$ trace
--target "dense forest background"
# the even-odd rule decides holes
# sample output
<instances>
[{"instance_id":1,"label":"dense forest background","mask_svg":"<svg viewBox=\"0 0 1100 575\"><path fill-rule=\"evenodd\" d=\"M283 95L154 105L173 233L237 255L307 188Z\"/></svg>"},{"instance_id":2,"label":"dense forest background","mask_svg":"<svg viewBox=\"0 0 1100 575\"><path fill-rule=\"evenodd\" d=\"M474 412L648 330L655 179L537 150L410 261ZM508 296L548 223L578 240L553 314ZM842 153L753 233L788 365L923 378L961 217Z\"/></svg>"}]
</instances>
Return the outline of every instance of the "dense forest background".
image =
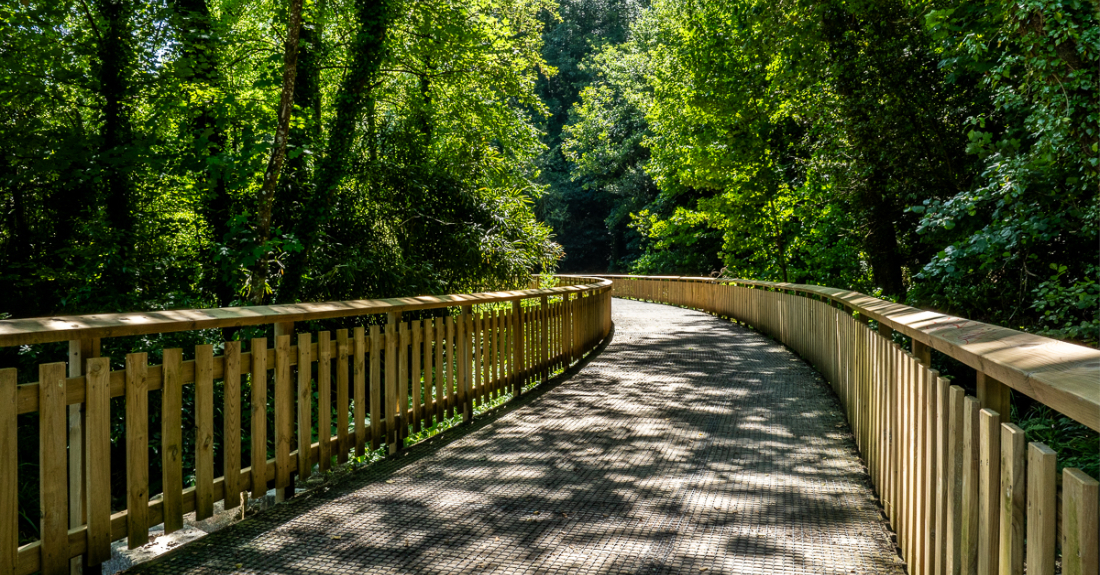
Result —
<instances>
[{"instance_id":1,"label":"dense forest background","mask_svg":"<svg viewBox=\"0 0 1100 575\"><path fill-rule=\"evenodd\" d=\"M887 0L795 0L790 2L691 0L567 0L560 6L563 20L544 34L546 60L560 72L539 86L553 112L543 139L550 150L542 155L542 181L549 186L538 207L565 250L562 271L705 275L725 270L726 276L837 286L1095 346L1100 331L1099 139L1100 26L1095 1L1047 0L1008 2Z\"/></svg>"},{"instance_id":2,"label":"dense forest background","mask_svg":"<svg viewBox=\"0 0 1100 575\"><path fill-rule=\"evenodd\" d=\"M691 0L161 0L78 0L66 3L17 0L0 6L0 206L0 311L5 317L394 296L514 286L538 271L713 274L838 286L1093 345L1100 334L1099 112L1100 30L1095 3L1088 0L999 2L896 0L797 0L790 2Z\"/></svg>"},{"instance_id":3,"label":"dense forest background","mask_svg":"<svg viewBox=\"0 0 1100 575\"><path fill-rule=\"evenodd\" d=\"M559 257L548 226L536 222L531 203L538 195L535 162L541 147L537 125L547 109L534 90L539 73L551 74L541 54L543 22L555 6L546 0L293 0L204 0L43 2L24 0L0 6L0 206L0 312L16 317L63 313L205 307L454 292L515 285Z\"/></svg>"},{"instance_id":4,"label":"dense forest background","mask_svg":"<svg viewBox=\"0 0 1100 575\"><path fill-rule=\"evenodd\" d=\"M519 287L537 272L598 272L727 276L828 285L1095 346L1100 342L1100 20L1094 0L787 0L4 0L0 2L0 318L350 299ZM1030 437L1057 448L1060 464L1100 470L1098 435L1017 395L1018 420ZM250 335L212 330L105 342L104 354L120 362L127 351L187 347ZM0 367L19 366L21 381L34 379L36 364L65 358L65 345L0 349ZM37 536L36 465L20 467L23 540ZM20 462L37 458L33 420L20 419ZM111 432L116 461L124 457L121 423ZM944 373L965 378L958 366L943 365Z\"/></svg>"}]
</instances>

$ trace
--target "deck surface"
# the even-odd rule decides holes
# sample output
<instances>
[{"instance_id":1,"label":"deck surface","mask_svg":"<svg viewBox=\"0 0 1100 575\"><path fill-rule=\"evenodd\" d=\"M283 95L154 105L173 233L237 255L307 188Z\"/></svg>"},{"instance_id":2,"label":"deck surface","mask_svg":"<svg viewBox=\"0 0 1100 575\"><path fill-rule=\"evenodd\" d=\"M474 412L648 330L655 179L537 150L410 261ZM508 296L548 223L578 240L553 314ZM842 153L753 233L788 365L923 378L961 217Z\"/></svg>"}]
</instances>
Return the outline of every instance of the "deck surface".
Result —
<instances>
[{"instance_id":1,"label":"deck surface","mask_svg":"<svg viewBox=\"0 0 1100 575\"><path fill-rule=\"evenodd\" d=\"M403 457L370 466L325 491L278 506L132 571L140 573L290 573L685 574L904 573L836 398L818 374L783 346L750 330L697 311L616 299L613 306L615 329L611 343L577 371L440 440L412 448Z\"/></svg>"}]
</instances>

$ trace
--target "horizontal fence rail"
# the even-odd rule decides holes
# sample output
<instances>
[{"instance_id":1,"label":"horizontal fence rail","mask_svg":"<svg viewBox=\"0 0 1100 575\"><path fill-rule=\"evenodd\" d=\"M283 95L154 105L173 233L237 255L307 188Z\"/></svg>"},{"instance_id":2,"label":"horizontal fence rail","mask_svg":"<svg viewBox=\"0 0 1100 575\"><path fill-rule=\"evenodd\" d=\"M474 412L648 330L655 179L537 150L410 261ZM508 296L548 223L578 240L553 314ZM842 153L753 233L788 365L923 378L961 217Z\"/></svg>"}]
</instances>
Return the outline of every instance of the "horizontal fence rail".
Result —
<instances>
[{"instance_id":1,"label":"horizontal fence rail","mask_svg":"<svg viewBox=\"0 0 1100 575\"><path fill-rule=\"evenodd\" d=\"M807 285L707 278L602 276L611 280L613 296L695 308L738 320L780 341L811 363L830 383L842 403L853 434L885 512L899 538L898 545L911 574L1003 574L1054 575L1059 554L1062 574L1098 574L1098 481L1073 467L1056 474L1057 454L1042 443L1026 442L1023 430L1009 421L1010 389L1026 395L1095 430L1100 429L1100 351L1013 330L887 302L855 292ZM932 348L977 369L977 398L930 368ZM892 341L894 330L912 339L912 351L905 351Z\"/></svg>"},{"instance_id":2,"label":"horizontal fence rail","mask_svg":"<svg viewBox=\"0 0 1100 575\"><path fill-rule=\"evenodd\" d=\"M386 445L391 454L402 448L407 438L456 415L469 422L473 407L548 379L551 373L577 362L610 334L610 281L569 276L554 288L488 293L290 305L28 319L0 321L0 347L69 341L69 362L39 364L36 382L20 384L16 368L0 369L0 575L69 572L76 560L95 566L110 558L112 541L127 537L130 548L146 544L149 527L163 523L166 534L181 529L184 514L194 512L198 521L212 516L216 501L231 509L274 488L277 501L293 495L294 483L349 459ZM273 336L188 348L161 349L161 364L151 365L148 352L126 353L123 368L111 370L111 358L98 356L105 338L263 325L273 326ZM18 545L18 419L36 417L38 448L39 541ZM125 509L113 512L111 439L112 400L124 402ZM354 317L351 329L295 333L295 323ZM183 433L194 434L193 484L184 488ZM149 452L154 448L161 454L161 493L151 494ZM183 429L184 399L193 404L194 428ZM154 439L149 424L151 411L159 413L161 434ZM215 478L215 451L223 474ZM215 426L223 439L215 446Z\"/></svg>"}]
</instances>

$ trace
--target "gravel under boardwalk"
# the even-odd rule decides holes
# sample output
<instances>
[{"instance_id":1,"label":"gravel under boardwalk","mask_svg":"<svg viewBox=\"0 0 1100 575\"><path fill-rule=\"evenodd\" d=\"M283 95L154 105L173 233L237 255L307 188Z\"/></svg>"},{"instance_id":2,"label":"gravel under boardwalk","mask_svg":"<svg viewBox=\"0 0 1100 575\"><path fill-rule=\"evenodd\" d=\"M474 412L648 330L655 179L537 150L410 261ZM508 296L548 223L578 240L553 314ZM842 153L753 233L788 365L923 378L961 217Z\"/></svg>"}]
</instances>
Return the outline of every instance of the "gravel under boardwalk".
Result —
<instances>
[{"instance_id":1,"label":"gravel under boardwalk","mask_svg":"<svg viewBox=\"0 0 1100 575\"><path fill-rule=\"evenodd\" d=\"M612 304L615 327L611 343L582 366L506 408L389 460L364 469L331 487L271 509L134 570L147 573L495 573L499 574L712 573L777 575L799 573L904 573L836 398L818 374L785 347L746 328L697 311L617 299Z\"/></svg>"}]
</instances>

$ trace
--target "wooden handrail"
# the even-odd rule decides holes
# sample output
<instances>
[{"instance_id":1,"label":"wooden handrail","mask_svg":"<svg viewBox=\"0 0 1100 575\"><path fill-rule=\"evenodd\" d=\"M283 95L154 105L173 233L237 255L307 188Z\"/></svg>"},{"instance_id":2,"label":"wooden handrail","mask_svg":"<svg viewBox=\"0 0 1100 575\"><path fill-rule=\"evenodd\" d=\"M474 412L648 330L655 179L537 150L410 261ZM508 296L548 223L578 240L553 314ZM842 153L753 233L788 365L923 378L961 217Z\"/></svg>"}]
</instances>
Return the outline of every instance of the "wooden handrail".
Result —
<instances>
[{"instance_id":1,"label":"wooden handrail","mask_svg":"<svg viewBox=\"0 0 1100 575\"><path fill-rule=\"evenodd\" d=\"M249 326L288 322L297 322L402 312L512 301L543 296L556 296L604 287L610 288L611 282L596 277L592 283L551 288L414 297L258 306L217 308L30 318L0 321L0 347L27 345L92 338L103 338Z\"/></svg>"},{"instance_id":2,"label":"wooden handrail","mask_svg":"<svg viewBox=\"0 0 1100 575\"><path fill-rule=\"evenodd\" d=\"M850 308L865 316L961 362L1056 410L1094 430L1100 431L1100 350L1094 349L1012 329L885 301L857 292L813 285L738 279L720 279L693 277L602 275L596 277L615 279L644 279L731 284L817 295Z\"/></svg>"},{"instance_id":3,"label":"wooden handrail","mask_svg":"<svg viewBox=\"0 0 1100 575\"><path fill-rule=\"evenodd\" d=\"M146 543L149 526L164 522L167 533L181 528L183 514L194 510L200 520L212 515L214 501L224 500L226 509L240 504L243 493L261 496L274 486L277 501L293 495L294 473L305 479L317 463L321 471L384 445L394 455L410 436L457 417L470 422L474 406L520 394L526 386L546 382L556 370L564 370L605 341L610 333L610 280L574 276L569 286L497 292L290 305L21 319L0 322L0 347L70 341L69 361L38 365L38 380L20 385L16 367L0 369L0 575L69 572L72 560L84 554L88 565L98 565L110 557L110 542L127 536L131 548ZM159 365L150 364L148 352L125 353L125 368L112 370L110 358L98 357L102 338L274 323L273 335L219 345L195 344L192 359L183 360L183 348L161 349ZM37 487L44 512L39 525L40 540L17 546L20 484L17 440L26 417L37 418L40 474ZM111 459L112 398L124 399L127 509L111 514ZM195 487L183 488L182 396L186 386L195 403ZM295 322L383 314L386 322L360 321L355 327L295 333ZM150 444L158 446L164 478L162 498L151 498L148 473ZM215 426L222 424L224 476L214 477ZM429 318L402 318L403 312L455 307L461 313ZM158 440L150 436L149 413L159 410L162 433ZM268 458L268 419L273 414L274 458ZM215 388L221 388L221 418L214 418ZM244 436L252 436L247 462L240 447ZM241 412L245 396L253 409L250 418ZM160 390L160 403L150 403L150 392Z\"/></svg>"},{"instance_id":4,"label":"wooden handrail","mask_svg":"<svg viewBox=\"0 0 1100 575\"><path fill-rule=\"evenodd\" d=\"M857 292L808 285L735 279L601 275L614 281L611 295L695 308L744 323L784 344L817 370L836 394L885 513L898 537L898 546L910 573L1023 573L1053 573L1060 542L1063 573L1075 575L1100 571L1100 521L1097 516L1100 482L1070 465L1057 474L1057 452L1039 442L1027 442L1025 430L1011 423L1009 386L1097 430L1100 412L1100 352L1030 334L883 301ZM976 398L932 369L931 349L938 350L977 369ZM892 338L894 330L911 337L912 350L902 349Z\"/></svg>"}]
</instances>

